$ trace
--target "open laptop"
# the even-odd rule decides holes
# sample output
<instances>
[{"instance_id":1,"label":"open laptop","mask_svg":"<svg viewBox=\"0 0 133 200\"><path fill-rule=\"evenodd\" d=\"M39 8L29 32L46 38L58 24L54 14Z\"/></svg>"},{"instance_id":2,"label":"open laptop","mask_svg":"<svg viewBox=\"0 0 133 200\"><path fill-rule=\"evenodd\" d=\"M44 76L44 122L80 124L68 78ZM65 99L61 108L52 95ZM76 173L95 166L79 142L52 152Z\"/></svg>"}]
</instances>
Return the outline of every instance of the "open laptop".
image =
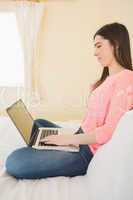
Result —
<instances>
[{"instance_id":1,"label":"open laptop","mask_svg":"<svg viewBox=\"0 0 133 200\"><path fill-rule=\"evenodd\" d=\"M68 128L60 128L48 127L44 127L38 128L38 130L31 135L32 131L32 127L34 122L34 120L26 107L24 103L20 98L18 101L17 101L9 107L6 110L9 116L16 127L27 145L27 146L31 146L33 148L38 149L61 150L74 152L78 152L79 150L79 146L75 146L71 145L67 146L60 146L52 144L46 144L40 140L49 135L57 134L55 135L68 133ZM70 131L72 132L73 135L74 133L74 131Z\"/></svg>"}]
</instances>

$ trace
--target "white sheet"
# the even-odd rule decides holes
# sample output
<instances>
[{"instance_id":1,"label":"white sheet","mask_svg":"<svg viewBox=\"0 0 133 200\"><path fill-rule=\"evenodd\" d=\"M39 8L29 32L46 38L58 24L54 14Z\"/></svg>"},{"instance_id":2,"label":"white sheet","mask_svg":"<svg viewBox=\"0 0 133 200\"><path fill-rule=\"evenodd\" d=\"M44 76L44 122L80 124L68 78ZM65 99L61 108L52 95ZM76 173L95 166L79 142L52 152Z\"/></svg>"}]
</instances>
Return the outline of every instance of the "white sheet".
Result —
<instances>
[{"instance_id":1,"label":"white sheet","mask_svg":"<svg viewBox=\"0 0 133 200\"><path fill-rule=\"evenodd\" d=\"M88 193L86 189L87 183L87 176L79 176L71 178L67 177L60 177L50 178L39 180L21 180L19 181L11 177L4 172L6 171L2 171L0 175L0 200L51 200L72 200L74 199L78 200L85 199L83 200L88 200Z\"/></svg>"},{"instance_id":2,"label":"white sheet","mask_svg":"<svg viewBox=\"0 0 133 200\"><path fill-rule=\"evenodd\" d=\"M17 180L9 175L5 172L4 168L1 168L0 173L0 200L63 200L74 200L72 199L81 200L133 200L133 135L133 111L130 111L123 116L120 121L117 127L111 140L106 144L101 147L97 152L93 158L88 168L87 174L84 176L79 176L71 178L67 177L60 177L50 178L38 180ZM5 125L3 125L3 129L0 129L0 133L1 135L1 130L6 131L5 136L2 138L6 141L9 136L11 131L11 125L7 119L3 119L5 120ZM6 146L7 147L15 148L14 145L18 146L23 144L21 140L21 144L19 138L17 138ZM9 151L3 150L3 152L6 156ZM71 126L80 126L76 123ZM3 149L7 149L5 147ZM65 125L68 126L68 124Z\"/></svg>"}]
</instances>

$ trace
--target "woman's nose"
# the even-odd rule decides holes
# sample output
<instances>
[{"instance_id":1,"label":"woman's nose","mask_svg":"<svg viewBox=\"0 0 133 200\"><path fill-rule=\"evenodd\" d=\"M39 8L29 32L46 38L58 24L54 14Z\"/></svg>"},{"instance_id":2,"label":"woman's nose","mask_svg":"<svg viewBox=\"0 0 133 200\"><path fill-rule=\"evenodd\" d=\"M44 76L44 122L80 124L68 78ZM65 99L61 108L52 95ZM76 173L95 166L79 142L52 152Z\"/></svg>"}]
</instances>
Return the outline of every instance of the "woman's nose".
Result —
<instances>
[{"instance_id":1,"label":"woman's nose","mask_svg":"<svg viewBox=\"0 0 133 200\"><path fill-rule=\"evenodd\" d=\"M94 52L94 56L98 57L96 56L98 56L98 51L96 49Z\"/></svg>"}]
</instances>

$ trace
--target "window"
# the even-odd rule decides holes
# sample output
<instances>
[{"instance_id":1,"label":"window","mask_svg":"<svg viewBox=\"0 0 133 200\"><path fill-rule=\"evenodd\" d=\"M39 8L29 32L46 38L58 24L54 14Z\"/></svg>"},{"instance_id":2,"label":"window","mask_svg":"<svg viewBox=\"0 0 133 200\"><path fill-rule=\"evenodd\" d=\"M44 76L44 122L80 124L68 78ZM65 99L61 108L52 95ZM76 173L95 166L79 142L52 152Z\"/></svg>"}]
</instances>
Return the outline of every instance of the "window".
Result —
<instances>
[{"instance_id":1,"label":"window","mask_svg":"<svg viewBox=\"0 0 133 200\"><path fill-rule=\"evenodd\" d=\"M14 12L1 12L0 15L0 87L7 86L9 87L24 86L24 58L21 43L21 39L17 25L17 20Z\"/></svg>"}]
</instances>

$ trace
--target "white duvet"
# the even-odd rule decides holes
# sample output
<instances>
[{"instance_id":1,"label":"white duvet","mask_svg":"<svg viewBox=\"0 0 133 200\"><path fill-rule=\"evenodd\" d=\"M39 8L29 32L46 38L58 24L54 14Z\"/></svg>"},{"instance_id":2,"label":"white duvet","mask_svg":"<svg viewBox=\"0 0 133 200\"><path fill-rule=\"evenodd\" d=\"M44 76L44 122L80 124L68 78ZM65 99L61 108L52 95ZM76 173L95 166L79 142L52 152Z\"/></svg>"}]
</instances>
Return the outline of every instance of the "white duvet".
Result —
<instances>
[{"instance_id":1,"label":"white duvet","mask_svg":"<svg viewBox=\"0 0 133 200\"><path fill-rule=\"evenodd\" d=\"M38 180L17 180L6 173L4 166L3 166L6 156L13 150L24 145L23 141L15 128L8 118L0 118L0 159L1 163L0 176L0 200L66 200L70 200L74 199L79 200L133 200L133 134L133 111L130 111L123 116L120 121L117 127L111 140L106 144L101 147L97 152L93 158L88 168L87 174L83 176L79 176L71 178L67 177L60 177L50 178ZM76 122L68 122L66 123L59 123L60 125L70 127L74 127L76 131L80 124Z\"/></svg>"}]
</instances>

